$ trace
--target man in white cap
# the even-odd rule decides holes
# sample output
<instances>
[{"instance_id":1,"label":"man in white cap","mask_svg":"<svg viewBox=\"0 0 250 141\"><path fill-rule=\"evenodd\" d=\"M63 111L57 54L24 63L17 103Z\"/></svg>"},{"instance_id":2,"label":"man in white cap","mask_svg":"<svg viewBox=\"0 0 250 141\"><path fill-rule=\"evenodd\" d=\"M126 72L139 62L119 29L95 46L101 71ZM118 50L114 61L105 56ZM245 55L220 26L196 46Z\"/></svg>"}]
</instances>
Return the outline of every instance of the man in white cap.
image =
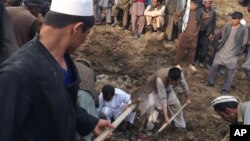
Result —
<instances>
[{"instance_id":1,"label":"man in white cap","mask_svg":"<svg viewBox=\"0 0 250 141\"><path fill-rule=\"evenodd\" d=\"M215 111L220 115L222 119L229 122L233 124L240 124L249 125L250 123L250 100L249 102L239 103L237 99L233 96L219 96L211 102L212 106L213 106ZM229 141L229 131L228 133L224 138L222 141Z\"/></svg>"},{"instance_id":2,"label":"man in white cap","mask_svg":"<svg viewBox=\"0 0 250 141\"><path fill-rule=\"evenodd\" d=\"M83 109L77 105L77 94L79 82L80 82L76 68L69 54L75 51L85 39L94 24L93 7L93 0L53 0L50 11L46 14L45 21L40 31L35 38L17 51L0 65L0 141L74 141L77 133L83 136L91 132L97 135L106 127L113 127L108 121L100 119L90 115Z\"/></svg>"}]
</instances>

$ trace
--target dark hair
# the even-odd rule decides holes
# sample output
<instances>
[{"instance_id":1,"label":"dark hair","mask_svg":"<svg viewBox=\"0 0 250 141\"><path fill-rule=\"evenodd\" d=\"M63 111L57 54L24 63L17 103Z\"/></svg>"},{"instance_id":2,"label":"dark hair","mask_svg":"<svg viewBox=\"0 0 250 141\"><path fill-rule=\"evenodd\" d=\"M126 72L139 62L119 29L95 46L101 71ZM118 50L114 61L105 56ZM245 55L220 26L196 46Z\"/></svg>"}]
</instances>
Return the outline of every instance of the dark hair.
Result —
<instances>
[{"instance_id":1,"label":"dark hair","mask_svg":"<svg viewBox=\"0 0 250 141\"><path fill-rule=\"evenodd\" d=\"M181 76L181 70L179 68L175 67L174 67L169 70L168 75L171 79L176 80L178 80Z\"/></svg>"},{"instance_id":2,"label":"dark hair","mask_svg":"<svg viewBox=\"0 0 250 141\"><path fill-rule=\"evenodd\" d=\"M52 11L48 11L46 15L45 14L45 19L44 24L47 25L57 28L62 28L74 23L81 22L83 22L84 23L82 32L84 32L86 31L94 25L94 20L95 22L94 16L77 16L65 14L60 13Z\"/></svg>"},{"instance_id":3,"label":"dark hair","mask_svg":"<svg viewBox=\"0 0 250 141\"><path fill-rule=\"evenodd\" d=\"M242 19L243 18L243 14L241 13L242 12L236 11L232 13L231 18L234 19Z\"/></svg>"},{"instance_id":4,"label":"dark hair","mask_svg":"<svg viewBox=\"0 0 250 141\"><path fill-rule=\"evenodd\" d=\"M112 95L114 95L115 89L113 86L109 85L105 85L104 87L103 85L102 92L104 99L111 94Z\"/></svg>"},{"instance_id":5,"label":"dark hair","mask_svg":"<svg viewBox=\"0 0 250 141\"><path fill-rule=\"evenodd\" d=\"M192 3L197 4L198 4L198 0L191 0Z\"/></svg>"},{"instance_id":6,"label":"dark hair","mask_svg":"<svg viewBox=\"0 0 250 141\"><path fill-rule=\"evenodd\" d=\"M235 109L237 108L238 104L237 102L233 101L229 102L219 103L215 105L214 106L214 110L218 112L222 112L226 110L226 108Z\"/></svg>"},{"instance_id":7,"label":"dark hair","mask_svg":"<svg viewBox=\"0 0 250 141\"><path fill-rule=\"evenodd\" d=\"M162 0L157 0L158 3L162 4Z\"/></svg>"}]
</instances>

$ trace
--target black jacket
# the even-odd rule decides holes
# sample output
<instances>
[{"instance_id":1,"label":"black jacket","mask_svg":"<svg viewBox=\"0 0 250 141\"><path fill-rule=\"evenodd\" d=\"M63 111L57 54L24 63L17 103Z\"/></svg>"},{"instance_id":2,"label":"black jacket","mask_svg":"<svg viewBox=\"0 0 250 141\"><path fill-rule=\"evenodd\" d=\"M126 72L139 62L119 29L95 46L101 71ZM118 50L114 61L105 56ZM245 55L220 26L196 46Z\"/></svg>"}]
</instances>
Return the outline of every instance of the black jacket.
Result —
<instances>
[{"instance_id":1,"label":"black jacket","mask_svg":"<svg viewBox=\"0 0 250 141\"><path fill-rule=\"evenodd\" d=\"M0 62L2 62L3 61L18 49L18 45L16 39L15 32L14 34L14 29L11 17L8 14L6 10L3 5L3 3L1 0L0 5Z\"/></svg>"},{"instance_id":2,"label":"black jacket","mask_svg":"<svg viewBox=\"0 0 250 141\"><path fill-rule=\"evenodd\" d=\"M74 65L74 64L67 54L65 56L69 61L70 65L73 69L74 83L68 86L65 86L63 80L64 80L63 75L59 70L59 66L56 61L42 44L38 41L38 37L36 37L20 49L0 65L0 141L74 141L77 130L81 135L85 135L92 131L97 124L99 120L92 116L87 114L85 110L76 105L77 92L79 83L78 74Z\"/></svg>"}]
</instances>

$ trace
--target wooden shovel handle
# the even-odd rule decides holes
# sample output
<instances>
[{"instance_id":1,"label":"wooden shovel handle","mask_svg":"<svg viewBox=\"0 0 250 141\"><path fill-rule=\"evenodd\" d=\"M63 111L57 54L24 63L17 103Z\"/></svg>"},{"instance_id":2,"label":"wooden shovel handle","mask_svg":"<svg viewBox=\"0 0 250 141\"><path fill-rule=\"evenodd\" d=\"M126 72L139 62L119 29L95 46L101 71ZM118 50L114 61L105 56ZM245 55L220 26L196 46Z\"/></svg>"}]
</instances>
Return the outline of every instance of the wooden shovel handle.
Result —
<instances>
[{"instance_id":1,"label":"wooden shovel handle","mask_svg":"<svg viewBox=\"0 0 250 141\"><path fill-rule=\"evenodd\" d=\"M170 123L184 108L189 104L185 103L175 114L175 115L172 116L170 120ZM159 134L163 129L165 129L166 128L168 124L166 123L164 123L158 131Z\"/></svg>"},{"instance_id":2,"label":"wooden shovel handle","mask_svg":"<svg viewBox=\"0 0 250 141\"><path fill-rule=\"evenodd\" d=\"M113 129L109 128L107 129L103 132L96 138L95 137L94 141L101 141L105 140L106 137L116 128L117 128L122 121L137 107L135 106L137 105L133 104L131 106L126 109L127 110L123 112L112 124L114 128Z\"/></svg>"}]
</instances>

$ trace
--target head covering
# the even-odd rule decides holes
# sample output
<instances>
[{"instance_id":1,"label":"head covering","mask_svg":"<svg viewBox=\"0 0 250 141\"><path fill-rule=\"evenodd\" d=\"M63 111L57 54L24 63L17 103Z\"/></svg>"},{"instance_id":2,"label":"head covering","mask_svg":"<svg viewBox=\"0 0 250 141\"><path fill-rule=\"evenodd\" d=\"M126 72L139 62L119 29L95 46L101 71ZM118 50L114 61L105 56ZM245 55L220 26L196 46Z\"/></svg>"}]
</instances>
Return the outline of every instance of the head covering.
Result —
<instances>
[{"instance_id":1,"label":"head covering","mask_svg":"<svg viewBox=\"0 0 250 141\"><path fill-rule=\"evenodd\" d=\"M237 102L238 104L238 100L233 96L220 96L218 97L211 102L212 106L214 106L221 103L232 102Z\"/></svg>"},{"instance_id":2,"label":"head covering","mask_svg":"<svg viewBox=\"0 0 250 141\"><path fill-rule=\"evenodd\" d=\"M28 6L34 6L43 7L45 5L45 1L43 0L24 0L24 4Z\"/></svg>"},{"instance_id":3,"label":"head covering","mask_svg":"<svg viewBox=\"0 0 250 141\"><path fill-rule=\"evenodd\" d=\"M93 16L93 0L52 0L51 6L50 10L56 12L69 15L78 16Z\"/></svg>"}]
</instances>

